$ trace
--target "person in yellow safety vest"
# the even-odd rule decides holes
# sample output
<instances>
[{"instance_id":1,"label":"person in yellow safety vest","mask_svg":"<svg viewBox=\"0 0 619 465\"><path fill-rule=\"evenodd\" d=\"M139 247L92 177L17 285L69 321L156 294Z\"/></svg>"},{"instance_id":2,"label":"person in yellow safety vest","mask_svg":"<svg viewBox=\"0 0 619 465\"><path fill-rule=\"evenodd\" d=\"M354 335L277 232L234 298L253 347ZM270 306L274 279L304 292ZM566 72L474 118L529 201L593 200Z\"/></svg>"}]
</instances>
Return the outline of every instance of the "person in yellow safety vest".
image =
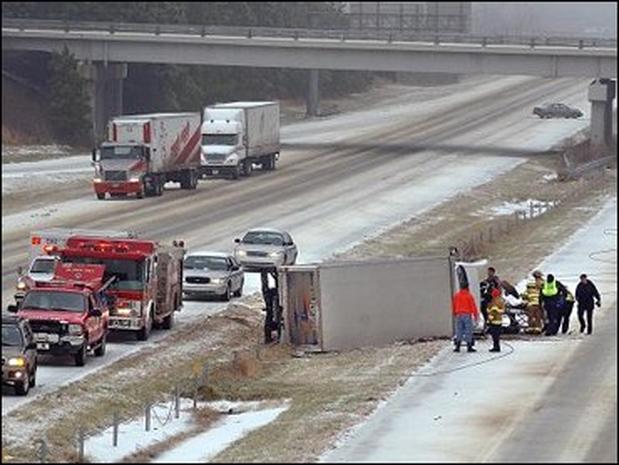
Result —
<instances>
[{"instance_id":1,"label":"person in yellow safety vest","mask_svg":"<svg viewBox=\"0 0 619 465\"><path fill-rule=\"evenodd\" d=\"M561 329L562 334L566 334L569 330L569 324L572 311L575 301L574 296L569 289L566 289L566 295L565 300L562 307L560 311L559 322L559 326Z\"/></svg>"},{"instance_id":2,"label":"person in yellow safety vest","mask_svg":"<svg viewBox=\"0 0 619 465\"><path fill-rule=\"evenodd\" d=\"M539 305L543 307L547 314L548 321L546 327L545 335L549 336L556 335L559 329L560 318L563 307L566 300L567 290L565 286L554 278L553 274L548 274L545 282L541 290L539 301Z\"/></svg>"},{"instance_id":3,"label":"person in yellow safety vest","mask_svg":"<svg viewBox=\"0 0 619 465\"><path fill-rule=\"evenodd\" d=\"M487 308L488 314L488 329L493 341L493 346L490 350L490 352L500 352L500 338L503 328L502 329L503 316L505 309L505 302L501 294L502 294L500 290L495 288L491 292L491 300Z\"/></svg>"},{"instance_id":4,"label":"person in yellow safety vest","mask_svg":"<svg viewBox=\"0 0 619 465\"><path fill-rule=\"evenodd\" d=\"M525 311L528 321L528 326L525 332L529 334L541 334L542 332L544 317L541 306L539 304L539 297L544 281L541 271L535 270L532 274L534 280L527 283L525 292L521 295L521 299L525 301L527 305Z\"/></svg>"}]
</instances>

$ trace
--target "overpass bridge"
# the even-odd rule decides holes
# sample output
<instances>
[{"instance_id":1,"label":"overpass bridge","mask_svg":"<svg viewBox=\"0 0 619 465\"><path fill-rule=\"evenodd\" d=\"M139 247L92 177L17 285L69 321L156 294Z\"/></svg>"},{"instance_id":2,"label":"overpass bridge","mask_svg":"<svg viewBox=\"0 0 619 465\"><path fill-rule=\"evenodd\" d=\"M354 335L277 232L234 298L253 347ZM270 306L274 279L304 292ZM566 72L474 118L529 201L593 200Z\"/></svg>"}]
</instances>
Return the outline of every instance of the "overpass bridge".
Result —
<instances>
[{"instance_id":1,"label":"overpass bridge","mask_svg":"<svg viewBox=\"0 0 619 465\"><path fill-rule=\"evenodd\" d=\"M593 115L600 113L604 127L614 93L614 85L606 85L607 79L616 77L616 40L551 37L487 37L464 34L422 34L397 31L331 30L111 23L8 19L2 18L2 49L59 53L66 47L79 60L87 64L84 68L92 83L94 133L100 135L109 116L122 113L122 79L126 77L127 63L155 63L289 68L308 69L310 73L308 93L308 114L315 114L318 106L318 69L479 74L512 74L548 77L591 77L604 89L593 92Z\"/></svg>"}]
</instances>

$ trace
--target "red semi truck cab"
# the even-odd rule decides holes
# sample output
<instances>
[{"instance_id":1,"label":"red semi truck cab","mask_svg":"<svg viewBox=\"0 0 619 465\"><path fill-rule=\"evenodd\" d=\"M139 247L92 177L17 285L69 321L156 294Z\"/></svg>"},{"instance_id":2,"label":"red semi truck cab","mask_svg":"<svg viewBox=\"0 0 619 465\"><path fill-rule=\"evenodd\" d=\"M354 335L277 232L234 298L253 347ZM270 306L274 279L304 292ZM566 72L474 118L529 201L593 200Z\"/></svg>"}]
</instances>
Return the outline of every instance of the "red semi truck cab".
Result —
<instances>
[{"instance_id":1,"label":"red semi truck cab","mask_svg":"<svg viewBox=\"0 0 619 465\"><path fill-rule=\"evenodd\" d=\"M56 267L53 280L46 282L36 282L32 288L27 291L19 310L14 305L8 309L17 312L17 316L28 320L33 331L38 353L44 354L73 356L77 366L84 366L87 351L93 350L96 356L103 356L105 352L109 318L108 302L105 296L105 288L109 286L112 280L104 281L105 267L101 265L67 264L60 263Z\"/></svg>"},{"instance_id":2,"label":"red semi truck cab","mask_svg":"<svg viewBox=\"0 0 619 465\"><path fill-rule=\"evenodd\" d=\"M182 189L195 189L199 178L200 158L200 122L201 118L199 113L160 113L156 114L134 115L115 117L109 122L107 140L97 150L93 150L93 162L95 169L93 184L97 199L104 199L107 193L112 197L125 196L133 193L139 198L146 196L158 196L162 194L164 184L169 181L180 182Z\"/></svg>"},{"instance_id":3,"label":"red semi truck cab","mask_svg":"<svg viewBox=\"0 0 619 465\"><path fill-rule=\"evenodd\" d=\"M182 262L184 254L183 244L168 246L153 241L134 239L116 239L101 237L74 236L67 239L65 247L59 252L62 262L105 265L105 278L116 278L106 293L114 299L110 309L109 329L135 331L139 340L147 340L153 326L160 326L167 330L173 326L174 312L182 309Z\"/></svg>"}]
</instances>

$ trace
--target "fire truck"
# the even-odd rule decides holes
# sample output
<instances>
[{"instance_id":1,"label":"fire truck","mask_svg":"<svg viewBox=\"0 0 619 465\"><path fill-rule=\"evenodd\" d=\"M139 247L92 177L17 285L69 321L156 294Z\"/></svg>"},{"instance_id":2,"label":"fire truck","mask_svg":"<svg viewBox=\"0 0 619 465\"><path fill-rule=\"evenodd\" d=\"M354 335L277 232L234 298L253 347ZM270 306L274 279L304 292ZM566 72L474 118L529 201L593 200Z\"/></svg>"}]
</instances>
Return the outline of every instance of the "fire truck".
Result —
<instances>
[{"instance_id":1,"label":"fire truck","mask_svg":"<svg viewBox=\"0 0 619 465\"><path fill-rule=\"evenodd\" d=\"M15 305L9 306L8 311L17 312L17 316L28 320L32 329L38 353L56 355L73 355L76 366L84 366L88 351L93 351L95 356L101 356L105 354L109 317L109 308L105 293L115 278L105 279L105 267L101 265L69 264L59 263L55 268L53 279L45 282L36 282L26 293L19 309Z\"/></svg>"},{"instance_id":2,"label":"fire truck","mask_svg":"<svg viewBox=\"0 0 619 465\"><path fill-rule=\"evenodd\" d=\"M173 326L174 314L182 309L182 264L184 253L184 243L174 241L171 246L148 240L86 236L76 235L68 238L63 248L49 248L48 253L56 253L63 263L104 265L105 269L105 279L114 278L106 293L111 299L109 325L110 329L136 332L137 340L147 340L153 327L169 329Z\"/></svg>"}]
</instances>

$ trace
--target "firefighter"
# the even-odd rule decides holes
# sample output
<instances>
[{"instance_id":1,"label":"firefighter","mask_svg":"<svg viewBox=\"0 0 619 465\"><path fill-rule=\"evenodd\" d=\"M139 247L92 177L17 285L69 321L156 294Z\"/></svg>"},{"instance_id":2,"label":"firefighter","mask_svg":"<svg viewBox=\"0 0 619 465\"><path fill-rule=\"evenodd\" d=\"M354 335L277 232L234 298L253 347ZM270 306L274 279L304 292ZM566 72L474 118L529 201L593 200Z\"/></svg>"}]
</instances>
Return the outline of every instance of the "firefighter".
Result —
<instances>
[{"instance_id":1,"label":"firefighter","mask_svg":"<svg viewBox=\"0 0 619 465\"><path fill-rule=\"evenodd\" d=\"M528 320L528 326L525 332L529 334L541 334L543 325L543 315L541 306L539 304L539 300L540 292L544 282L543 275L540 270L535 270L532 274L534 280L527 283L525 292L520 296L527 304L525 312Z\"/></svg>"},{"instance_id":2,"label":"firefighter","mask_svg":"<svg viewBox=\"0 0 619 465\"><path fill-rule=\"evenodd\" d=\"M496 275L496 271L494 267L487 267L487 278L480 284L481 296L481 302L480 309L486 325L488 324L488 315L487 308L492 298L492 291L495 289L500 289L502 285L500 278Z\"/></svg>"},{"instance_id":3,"label":"firefighter","mask_svg":"<svg viewBox=\"0 0 619 465\"><path fill-rule=\"evenodd\" d=\"M559 325L561 310L566 299L567 290L563 284L556 280L552 274L548 274L540 293L539 300L539 304L546 311L547 317L547 322L545 334L546 336L556 335L559 329Z\"/></svg>"},{"instance_id":4,"label":"firefighter","mask_svg":"<svg viewBox=\"0 0 619 465\"><path fill-rule=\"evenodd\" d=\"M488 329L493 341L493 346L490 350L490 352L500 352L500 336L503 330L502 325L503 316L505 309L505 303L500 289L492 289L491 300L488 306Z\"/></svg>"},{"instance_id":5,"label":"firefighter","mask_svg":"<svg viewBox=\"0 0 619 465\"><path fill-rule=\"evenodd\" d=\"M576 288L575 292L578 303L578 317L580 324L580 333L583 333L586 329L588 335L592 334L592 325L594 305L594 298L596 307L601 307L601 297L594 283L588 279L586 274L581 274L579 283ZM585 324L585 311L587 317L587 321Z\"/></svg>"}]
</instances>

